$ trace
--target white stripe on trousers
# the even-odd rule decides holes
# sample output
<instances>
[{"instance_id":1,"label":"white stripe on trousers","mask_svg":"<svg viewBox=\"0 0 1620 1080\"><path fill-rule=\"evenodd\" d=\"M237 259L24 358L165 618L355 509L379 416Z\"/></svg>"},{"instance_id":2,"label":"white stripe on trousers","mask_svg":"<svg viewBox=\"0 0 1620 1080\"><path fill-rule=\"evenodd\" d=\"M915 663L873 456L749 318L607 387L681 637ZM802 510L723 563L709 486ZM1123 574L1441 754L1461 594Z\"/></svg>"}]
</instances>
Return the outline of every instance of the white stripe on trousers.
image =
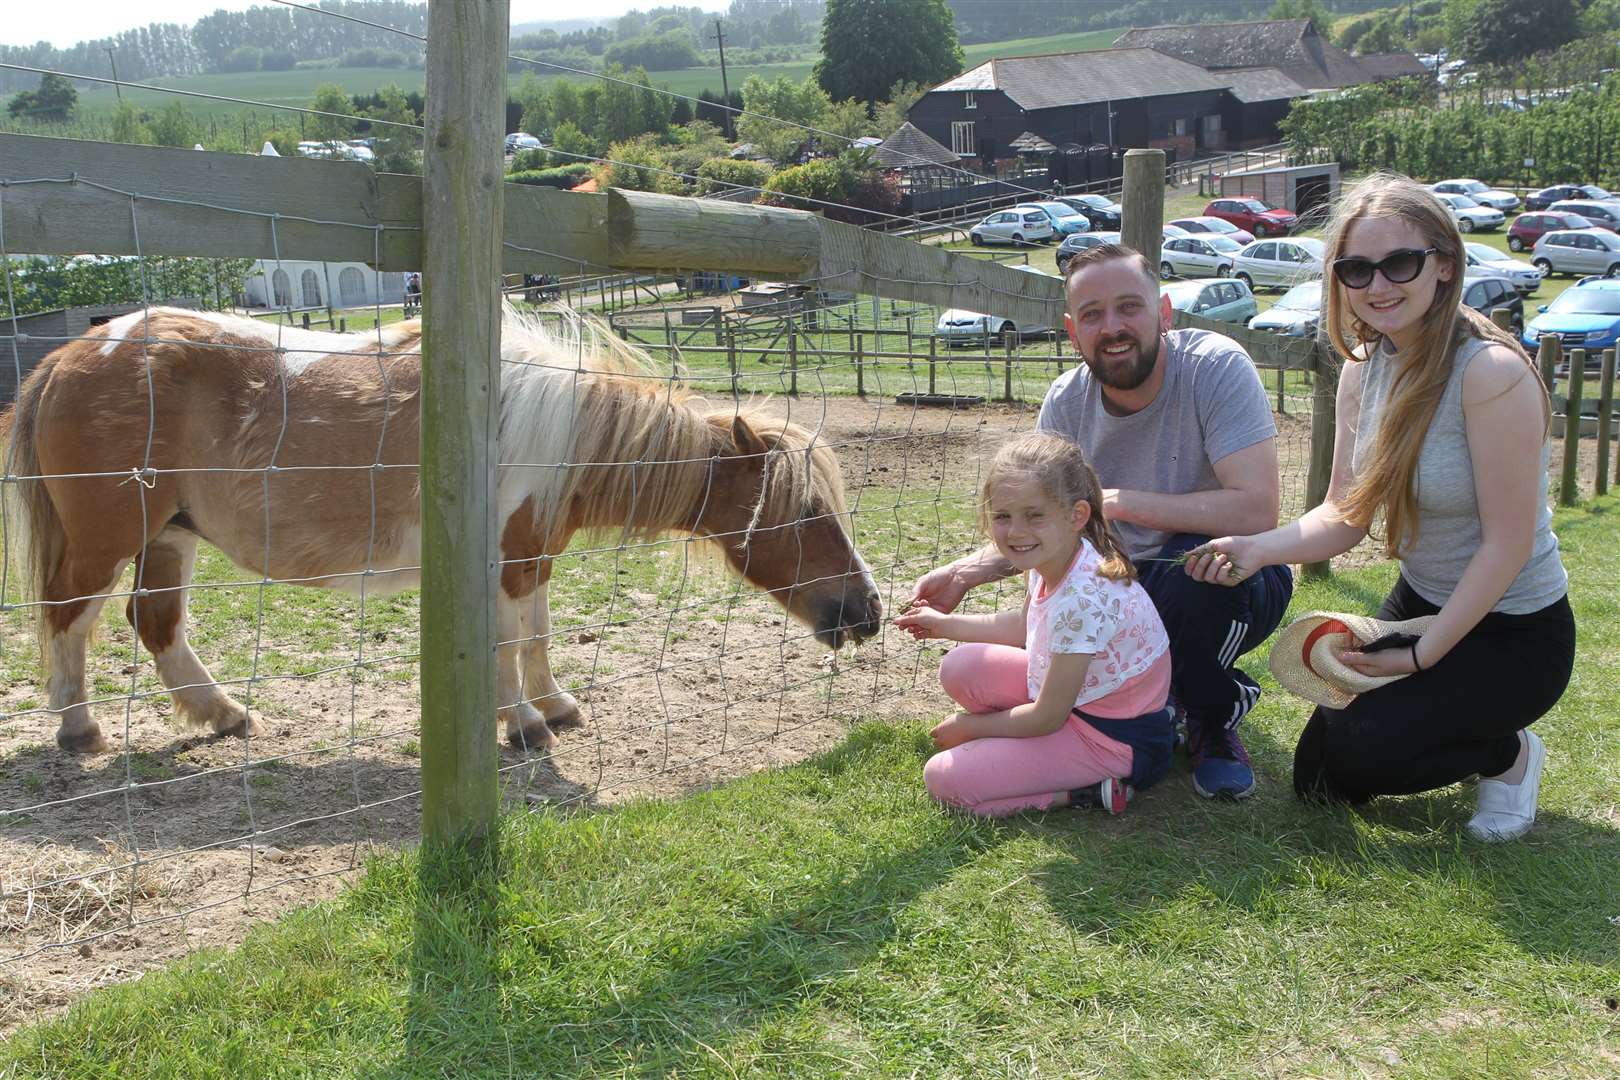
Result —
<instances>
[{"instance_id":1,"label":"white stripe on trousers","mask_svg":"<svg viewBox=\"0 0 1620 1080\"><path fill-rule=\"evenodd\" d=\"M1220 666L1224 668L1229 667L1234 663L1239 650L1248 630L1248 624L1236 621L1232 621L1228 634L1218 655Z\"/></svg>"}]
</instances>

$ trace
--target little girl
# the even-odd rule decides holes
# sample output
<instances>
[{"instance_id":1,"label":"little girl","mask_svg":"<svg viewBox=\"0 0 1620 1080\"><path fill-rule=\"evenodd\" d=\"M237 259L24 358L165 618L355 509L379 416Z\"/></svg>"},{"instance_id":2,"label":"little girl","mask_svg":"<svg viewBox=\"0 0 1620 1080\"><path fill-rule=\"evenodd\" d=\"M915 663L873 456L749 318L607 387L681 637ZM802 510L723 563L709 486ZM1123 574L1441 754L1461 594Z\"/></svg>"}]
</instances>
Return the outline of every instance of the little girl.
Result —
<instances>
[{"instance_id":1,"label":"little girl","mask_svg":"<svg viewBox=\"0 0 1620 1080\"><path fill-rule=\"evenodd\" d=\"M1173 742L1172 710L1166 707L1171 669L1166 632L1117 535L1104 519L1097 477L1074 442L1047 432L1017 436L995 455L983 484L979 517L1001 555L1027 577L1025 608L988 615L946 614L926 606L910 609L894 621L914 636L967 642L946 654L940 669L941 686L963 708L932 729L939 751L925 764L924 779L934 798L988 817L1096 802L1118 814L1133 791L1157 782L1168 770Z\"/></svg>"}]
</instances>

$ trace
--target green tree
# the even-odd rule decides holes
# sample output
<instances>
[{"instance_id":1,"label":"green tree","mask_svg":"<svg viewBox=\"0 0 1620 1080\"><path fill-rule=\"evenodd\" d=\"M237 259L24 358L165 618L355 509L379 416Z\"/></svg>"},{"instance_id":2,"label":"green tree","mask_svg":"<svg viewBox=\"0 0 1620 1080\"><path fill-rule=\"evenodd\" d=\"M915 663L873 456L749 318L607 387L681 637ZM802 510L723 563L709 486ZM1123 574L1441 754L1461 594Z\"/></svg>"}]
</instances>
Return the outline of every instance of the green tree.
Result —
<instances>
[{"instance_id":1,"label":"green tree","mask_svg":"<svg viewBox=\"0 0 1620 1080\"><path fill-rule=\"evenodd\" d=\"M398 85L390 84L379 91L381 103L367 110L367 117L376 120L390 121L390 123L373 124L375 167L381 172L416 174L421 173L420 136L414 129L395 125L417 124L419 120L409 103L405 93Z\"/></svg>"},{"instance_id":2,"label":"green tree","mask_svg":"<svg viewBox=\"0 0 1620 1080\"><path fill-rule=\"evenodd\" d=\"M163 146L189 148L198 142L201 128L181 102L172 102L150 121L150 132L154 143Z\"/></svg>"},{"instance_id":3,"label":"green tree","mask_svg":"<svg viewBox=\"0 0 1620 1080\"><path fill-rule=\"evenodd\" d=\"M128 102L120 102L111 118L112 130L111 138L113 142L132 144L146 144L152 142L152 133L146 125L140 112Z\"/></svg>"},{"instance_id":4,"label":"green tree","mask_svg":"<svg viewBox=\"0 0 1620 1080\"><path fill-rule=\"evenodd\" d=\"M894 85L888 93L888 100L879 105L875 117L873 134L886 138L907 122L909 109L927 92L928 87L920 83L901 82Z\"/></svg>"},{"instance_id":5,"label":"green tree","mask_svg":"<svg viewBox=\"0 0 1620 1080\"><path fill-rule=\"evenodd\" d=\"M610 145L607 156L611 163L604 166L599 175L602 185L624 189L683 194L686 189L681 179L671 174L668 161L656 135L648 133Z\"/></svg>"},{"instance_id":6,"label":"green tree","mask_svg":"<svg viewBox=\"0 0 1620 1080\"><path fill-rule=\"evenodd\" d=\"M54 74L48 74L42 77L39 87L30 92L25 91L14 96L8 106L8 112L13 117L43 122L64 122L70 119L76 108L78 96L75 87L66 77Z\"/></svg>"},{"instance_id":7,"label":"green tree","mask_svg":"<svg viewBox=\"0 0 1620 1080\"><path fill-rule=\"evenodd\" d=\"M340 143L351 137L354 129L353 116L353 103L340 84L327 83L317 86L309 108L320 113L345 115L315 115L310 118L309 129L312 138L329 143Z\"/></svg>"},{"instance_id":8,"label":"green tree","mask_svg":"<svg viewBox=\"0 0 1620 1080\"><path fill-rule=\"evenodd\" d=\"M754 145L755 152L779 162L788 162L813 134L806 127L820 128L830 104L827 94L810 78L800 81L782 78L768 82L755 73L745 81L742 92L747 114L737 118L736 127L739 140Z\"/></svg>"},{"instance_id":9,"label":"green tree","mask_svg":"<svg viewBox=\"0 0 1620 1080\"><path fill-rule=\"evenodd\" d=\"M597 143L570 120L563 120L553 128L551 147L551 163L553 167L562 167L596 155Z\"/></svg>"},{"instance_id":10,"label":"green tree","mask_svg":"<svg viewBox=\"0 0 1620 1080\"><path fill-rule=\"evenodd\" d=\"M1334 17L1327 11L1321 0L1276 0L1265 18L1275 20L1309 19L1318 34L1325 35L1330 32Z\"/></svg>"},{"instance_id":11,"label":"green tree","mask_svg":"<svg viewBox=\"0 0 1620 1080\"><path fill-rule=\"evenodd\" d=\"M1574 0L1475 0L1458 21L1454 47L1460 55L1476 63L1508 63L1535 53L1557 48L1575 39L1579 32L1579 14Z\"/></svg>"},{"instance_id":12,"label":"green tree","mask_svg":"<svg viewBox=\"0 0 1620 1080\"><path fill-rule=\"evenodd\" d=\"M850 140L875 134L875 122L868 118L866 106L860 101L852 99L831 104L824 114L822 128L831 133Z\"/></svg>"},{"instance_id":13,"label":"green tree","mask_svg":"<svg viewBox=\"0 0 1620 1080\"><path fill-rule=\"evenodd\" d=\"M870 114L896 82L919 82L932 85L960 73L964 61L952 13L943 0L828 0L821 26L821 58L815 66L815 79L833 100L857 99L866 103Z\"/></svg>"}]
</instances>

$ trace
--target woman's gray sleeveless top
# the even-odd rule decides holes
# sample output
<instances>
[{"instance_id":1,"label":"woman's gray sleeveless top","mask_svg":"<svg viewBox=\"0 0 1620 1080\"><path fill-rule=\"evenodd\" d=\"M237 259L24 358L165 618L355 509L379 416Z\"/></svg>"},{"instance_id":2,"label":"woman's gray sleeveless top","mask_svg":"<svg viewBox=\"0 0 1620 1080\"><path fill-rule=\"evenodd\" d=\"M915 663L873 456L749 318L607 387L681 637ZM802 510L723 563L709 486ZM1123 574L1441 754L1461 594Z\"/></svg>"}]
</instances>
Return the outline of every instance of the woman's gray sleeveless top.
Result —
<instances>
[{"instance_id":1,"label":"woman's gray sleeveless top","mask_svg":"<svg viewBox=\"0 0 1620 1080\"><path fill-rule=\"evenodd\" d=\"M1418 538L1401 553L1402 574L1421 597L1436 605L1445 604L1483 540L1462 404L1462 383L1469 364L1488 343L1472 337L1459 347L1453 359L1453 369L1425 440L1414 481L1418 513ZM1540 452L1541 464L1535 507L1535 534L1530 558L1492 611L1521 615L1542 609L1567 593L1568 582L1551 525L1548 491L1549 443L1544 439ZM1387 341L1364 364L1354 463L1358 474L1371 450L1398 362Z\"/></svg>"}]
</instances>

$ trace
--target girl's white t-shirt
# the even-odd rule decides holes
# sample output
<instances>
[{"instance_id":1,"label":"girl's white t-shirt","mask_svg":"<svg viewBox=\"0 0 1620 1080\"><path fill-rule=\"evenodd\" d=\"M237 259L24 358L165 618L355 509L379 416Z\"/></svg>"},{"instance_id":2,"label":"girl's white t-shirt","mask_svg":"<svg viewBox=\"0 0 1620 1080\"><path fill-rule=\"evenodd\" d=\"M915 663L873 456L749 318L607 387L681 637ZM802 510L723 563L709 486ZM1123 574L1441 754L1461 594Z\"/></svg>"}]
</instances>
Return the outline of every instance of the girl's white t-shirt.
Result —
<instances>
[{"instance_id":1,"label":"girl's white t-shirt","mask_svg":"<svg viewBox=\"0 0 1620 1080\"><path fill-rule=\"evenodd\" d=\"M1169 649L1168 636L1150 597L1138 582L1107 579L1097 572L1101 556L1084 536L1079 550L1062 580L1043 597L1040 592L1042 581L1037 571L1027 572L1026 649L1028 656L1028 690L1031 701L1038 699L1054 653L1089 654L1094 657L1075 705L1080 706L1110 695L1131 679L1143 674Z\"/></svg>"}]
</instances>

